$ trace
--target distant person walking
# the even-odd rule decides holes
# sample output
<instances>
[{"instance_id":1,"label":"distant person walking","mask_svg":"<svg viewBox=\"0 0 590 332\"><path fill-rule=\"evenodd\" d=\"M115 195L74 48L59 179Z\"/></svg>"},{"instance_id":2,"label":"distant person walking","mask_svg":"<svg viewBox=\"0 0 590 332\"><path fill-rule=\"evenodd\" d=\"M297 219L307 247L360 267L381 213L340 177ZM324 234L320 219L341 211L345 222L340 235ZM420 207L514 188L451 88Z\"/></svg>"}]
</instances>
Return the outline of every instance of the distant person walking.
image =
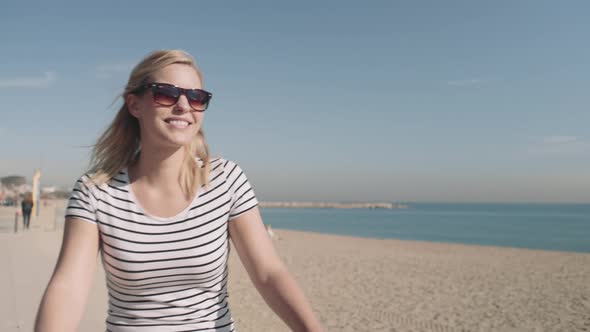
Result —
<instances>
[{"instance_id":1,"label":"distant person walking","mask_svg":"<svg viewBox=\"0 0 590 332\"><path fill-rule=\"evenodd\" d=\"M26 194L21 204L22 215L23 219L24 229L29 229L30 225L30 218L31 214L34 204L32 199L32 195L29 193L27 194Z\"/></svg>"}]
</instances>

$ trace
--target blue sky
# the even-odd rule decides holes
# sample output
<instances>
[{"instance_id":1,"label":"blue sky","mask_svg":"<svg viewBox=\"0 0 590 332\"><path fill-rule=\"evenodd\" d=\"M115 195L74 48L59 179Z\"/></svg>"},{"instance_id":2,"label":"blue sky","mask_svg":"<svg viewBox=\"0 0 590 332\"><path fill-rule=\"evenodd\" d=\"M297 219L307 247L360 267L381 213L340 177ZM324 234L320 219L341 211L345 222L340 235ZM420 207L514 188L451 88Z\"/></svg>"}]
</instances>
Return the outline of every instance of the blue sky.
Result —
<instances>
[{"instance_id":1,"label":"blue sky","mask_svg":"<svg viewBox=\"0 0 590 332\"><path fill-rule=\"evenodd\" d=\"M143 2L136 7L129 1L53 6L44 3L4 5L0 13L0 115L0 175L21 174L30 178L35 167L43 167L42 183L70 187L87 165L90 147L117 111L110 105L125 84L131 67L150 51L162 48L181 48L194 55L205 76L205 87L215 95L203 124L213 153L238 162L245 169L260 199L508 202L590 202L590 112L590 42L589 3L580 1L501 1L491 2L457 1L350 2L346 1L298 2L279 4L275 2Z\"/></svg>"}]
</instances>

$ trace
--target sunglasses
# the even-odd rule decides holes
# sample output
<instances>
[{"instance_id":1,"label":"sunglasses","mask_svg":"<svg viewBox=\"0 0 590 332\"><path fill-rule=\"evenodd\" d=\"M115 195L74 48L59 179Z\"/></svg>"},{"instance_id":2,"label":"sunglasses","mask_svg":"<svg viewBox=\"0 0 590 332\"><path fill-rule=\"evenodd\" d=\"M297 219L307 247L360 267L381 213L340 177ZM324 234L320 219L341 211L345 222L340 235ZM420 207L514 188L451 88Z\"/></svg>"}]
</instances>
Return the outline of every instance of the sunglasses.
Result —
<instances>
[{"instance_id":1,"label":"sunglasses","mask_svg":"<svg viewBox=\"0 0 590 332\"><path fill-rule=\"evenodd\" d=\"M153 101L157 104L164 106L172 106L177 103L181 95L185 95L191 108L195 111L202 112L206 110L212 97L212 93L199 89L184 89L171 84L163 83L147 83L135 90L134 93L142 93L151 89Z\"/></svg>"}]
</instances>

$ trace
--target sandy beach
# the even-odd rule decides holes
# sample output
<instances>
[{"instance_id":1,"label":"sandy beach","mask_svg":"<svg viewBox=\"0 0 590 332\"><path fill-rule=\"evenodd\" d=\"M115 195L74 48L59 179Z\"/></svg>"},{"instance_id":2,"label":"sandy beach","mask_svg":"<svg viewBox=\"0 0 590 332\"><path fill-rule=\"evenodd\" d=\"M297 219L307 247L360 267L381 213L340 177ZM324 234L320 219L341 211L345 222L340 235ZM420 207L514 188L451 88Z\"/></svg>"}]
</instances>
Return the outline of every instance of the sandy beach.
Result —
<instances>
[{"instance_id":1,"label":"sandy beach","mask_svg":"<svg viewBox=\"0 0 590 332\"><path fill-rule=\"evenodd\" d=\"M280 238L274 241L277 250L306 293L327 331L590 331L590 254L395 240L381 240L319 234L275 229ZM55 211L50 207L44 210L29 232L13 234L8 218L4 218L0 234L0 331L31 331L37 307L58 255L62 232L55 224ZM289 331L286 327L269 309L252 285L234 250L230 259L230 304L238 331ZM80 331L104 331L107 302L104 274L99 267ZM10 216L9 208L2 208L1 215Z\"/></svg>"}]
</instances>

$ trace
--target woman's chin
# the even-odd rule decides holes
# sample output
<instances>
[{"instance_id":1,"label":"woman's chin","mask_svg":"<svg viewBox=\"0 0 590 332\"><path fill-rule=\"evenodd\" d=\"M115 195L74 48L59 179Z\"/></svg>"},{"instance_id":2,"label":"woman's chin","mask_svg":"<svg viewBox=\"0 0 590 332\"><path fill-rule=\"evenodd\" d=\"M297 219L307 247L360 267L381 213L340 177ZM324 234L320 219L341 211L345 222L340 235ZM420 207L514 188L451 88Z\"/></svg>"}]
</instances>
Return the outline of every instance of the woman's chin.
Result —
<instances>
[{"instance_id":1,"label":"woman's chin","mask_svg":"<svg viewBox=\"0 0 590 332\"><path fill-rule=\"evenodd\" d=\"M162 149L171 150L175 150L183 147L190 144L192 142L192 138L176 137L162 137L158 142L154 144L149 144L155 147L154 148L161 150ZM143 146L147 143L142 143Z\"/></svg>"},{"instance_id":2,"label":"woman's chin","mask_svg":"<svg viewBox=\"0 0 590 332\"><path fill-rule=\"evenodd\" d=\"M172 139L168 141L166 145L171 148L180 148L182 147L190 144L192 140L190 139Z\"/></svg>"},{"instance_id":3,"label":"woman's chin","mask_svg":"<svg viewBox=\"0 0 590 332\"><path fill-rule=\"evenodd\" d=\"M176 131L160 130L157 135L152 135L148 139L143 141L142 145L148 144L153 146L158 149L176 149L190 144L195 137L196 137L197 133L193 131Z\"/></svg>"}]
</instances>

